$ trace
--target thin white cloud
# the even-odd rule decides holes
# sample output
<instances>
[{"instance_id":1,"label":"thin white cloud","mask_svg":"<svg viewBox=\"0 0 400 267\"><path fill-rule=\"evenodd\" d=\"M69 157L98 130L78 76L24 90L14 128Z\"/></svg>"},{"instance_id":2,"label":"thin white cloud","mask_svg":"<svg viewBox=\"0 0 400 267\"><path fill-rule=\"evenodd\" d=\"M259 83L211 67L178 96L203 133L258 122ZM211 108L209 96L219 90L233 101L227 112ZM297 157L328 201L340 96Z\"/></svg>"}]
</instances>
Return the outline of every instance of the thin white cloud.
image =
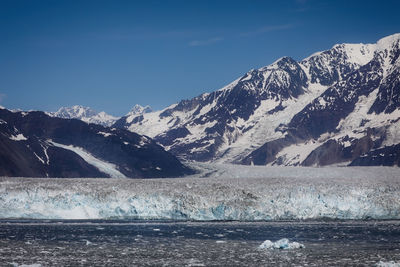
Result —
<instances>
[{"instance_id":1,"label":"thin white cloud","mask_svg":"<svg viewBox=\"0 0 400 267\"><path fill-rule=\"evenodd\" d=\"M113 41L119 41L140 40L152 40L157 39L180 38L186 38L192 36L194 33L186 31L173 30L171 31L161 31L157 32L144 30L133 30L132 31L126 30L107 31L98 33L92 33L88 36L104 40Z\"/></svg>"},{"instance_id":2,"label":"thin white cloud","mask_svg":"<svg viewBox=\"0 0 400 267\"><path fill-rule=\"evenodd\" d=\"M300 13L309 11L311 8L309 7L301 7L303 8L299 8L292 10L295 12Z\"/></svg>"},{"instance_id":3,"label":"thin white cloud","mask_svg":"<svg viewBox=\"0 0 400 267\"><path fill-rule=\"evenodd\" d=\"M285 30L293 28L293 25L291 24L284 24L280 25L271 25L262 27L252 31L245 32L240 34L240 36L244 37L249 36L262 34L270 32L277 31Z\"/></svg>"},{"instance_id":4,"label":"thin white cloud","mask_svg":"<svg viewBox=\"0 0 400 267\"><path fill-rule=\"evenodd\" d=\"M6 98L6 94L0 93L0 103Z\"/></svg>"},{"instance_id":5,"label":"thin white cloud","mask_svg":"<svg viewBox=\"0 0 400 267\"><path fill-rule=\"evenodd\" d=\"M204 46L214 44L219 42L223 40L223 38L221 37L216 37L212 38L204 40L194 40L189 43L189 46Z\"/></svg>"}]
</instances>

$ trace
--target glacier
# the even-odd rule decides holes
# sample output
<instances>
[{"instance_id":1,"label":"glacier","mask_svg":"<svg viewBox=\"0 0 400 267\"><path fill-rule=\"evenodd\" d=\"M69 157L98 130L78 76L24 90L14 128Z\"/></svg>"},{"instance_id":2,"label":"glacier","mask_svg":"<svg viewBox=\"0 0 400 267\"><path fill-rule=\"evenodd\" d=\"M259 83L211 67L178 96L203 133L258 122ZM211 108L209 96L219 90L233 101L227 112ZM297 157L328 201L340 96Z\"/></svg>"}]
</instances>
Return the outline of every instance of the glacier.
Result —
<instances>
[{"instance_id":1,"label":"glacier","mask_svg":"<svg viewBox=\"0 0 400 267\"><path fill-rule=\"evenodd\" d=\"M322 219L326 218L337 219L400 219L400 169L387 167L334 167L316 168L294 167L261 167L222 165L209 165L207 170L204 165L196 165L204 171L194 176L182 178L146 179L88 179L18 178L0 177L0 218L63 219L148 219L205 221L210 220L229 220L250 221Z\"/></svg>"}]
</instances>

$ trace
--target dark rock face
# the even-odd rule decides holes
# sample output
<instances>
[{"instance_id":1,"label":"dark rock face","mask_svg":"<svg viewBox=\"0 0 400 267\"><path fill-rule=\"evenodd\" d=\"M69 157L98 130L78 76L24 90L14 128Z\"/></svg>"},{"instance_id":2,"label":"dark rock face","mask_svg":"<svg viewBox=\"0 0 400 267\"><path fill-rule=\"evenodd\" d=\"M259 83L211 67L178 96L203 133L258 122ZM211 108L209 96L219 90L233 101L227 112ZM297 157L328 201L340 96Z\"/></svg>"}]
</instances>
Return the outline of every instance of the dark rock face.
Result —
<instances>
[{"instance_id":1,"label":"dark rock face","mask_svg":"<svg viewBox=\"0 0 400 267\"><path fill-rule=\"evenodd\" d=\"M345 80L338 82L326 90L320 97L315 99L300 112L294 116L289 125L290 131L294 134L305 139L310 138L317 138L322 134L328 132L334 132L341 119L346 118L354 109L355 105L361 96L366 96L379 86L382 78L382 71L380 63L376 61L371 61L370 63L362 67L358 70L349 74L345 78Z\"/></svg>"},{"instance_id":2,"label":"dark rock face","mask_svg":"<svg viewBox=\"0 0 400 267\"><path fill-rule=\"evenodd\" d=\"M276 156L283 148L296 142L294 137L289 135L284 138L271 141L266 143L262 146L243 159L241 163L243 164L250 165L252 164L257 165L265 165L270 163L276 160Z\"/></svg>"},{"instance_id":3,"label":"dark rock face","mask_svg":"<svg viewBox=\"0 0 400 267\"><path fill-rule=\"evenodd\" d=\"M393 145L370 151L360 156L351 162L350 166L396 166L400 167L400 144L396 144L398 145Z\"/></svg>"},{"instance_id":4,"label":"dark rock face","mask_svg":"<svg viewBox=\"0 0 400 267\"><path fill-rule=\"evenodd\" d=\"M376 100L369 111L369 113L376 113L378 114L383 112L387 114L394 112L398 108L400 108L400 68L395 69L383 82L379 88L379 91Z\"/></svg>"},{"instance_id":5,"label":"dark rock face","mask_svg":"<svg viewBox=\"0 0 400 267\"><path fill-rule=\"evenodd\" d=\"M54 144L60 144L67 146L79 147L94 157L104 162L114 164L115 169L127 177L174 177L193 172L183 165L173 156L149 138L121 129L112 129L94 124L87 124L77 119L63 119L50 117L42 112L11 112L5 109L0 109L0 175L9 176L42 177L109 177L110 173L104 173L74 152Z\"/></svg>"},{"instance_id":6,"label":"dark rock face","mask_svg":"<svg viewBox=\"0 0 400 267\"><path fill-rule=\"evenodd\" d=\"M175 140L179 138L183 138L190 134L190 133L187 128L183 127L179 127L181 128L174 128L170 130L161 136L159 136L154 140L160 143L164 146L169 146L173 144Z\"/></svg>"},{"instance_id":7,"label":"dark rock face","mask_svg":"<svg viewBox=\"0 0 400 267\"><path fill-rule=\"evenodd\" d=\"M333 140L329 140L319 147L311 152L309 156L303 161L301 165L306 166L324 166L338 163L351 161L362 154L368 152L373 146L373 142L369 136L364 137L353 141L350 146L345 146L339 142Z\"/></svg>"}]
</instances>

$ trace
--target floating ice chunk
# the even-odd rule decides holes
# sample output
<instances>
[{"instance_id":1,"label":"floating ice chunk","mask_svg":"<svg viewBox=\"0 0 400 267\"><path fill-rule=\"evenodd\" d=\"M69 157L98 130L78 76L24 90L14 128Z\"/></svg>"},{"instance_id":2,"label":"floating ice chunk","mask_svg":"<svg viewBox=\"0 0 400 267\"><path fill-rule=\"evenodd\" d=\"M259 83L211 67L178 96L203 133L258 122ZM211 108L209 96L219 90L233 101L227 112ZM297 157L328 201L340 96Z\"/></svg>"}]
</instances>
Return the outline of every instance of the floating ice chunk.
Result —
<instances>
[{"instance_id":1,"label":"floating ice chunk","mask_svg":"<svg viewBox=\"0 0 400 267\"><path fill-rule=\"evenodd\" d=\"M269 249L274 248L274 245L275 243L269 240L265 240L259 247L261 249Z\"/></svg>"},{"instance_id":2,"label":"floating ice chunk","mask_svg":"<svg viewBox=\"0 0 400 267\"><path fill-rule=\"evenodd\" d=\"M381 267L400 267L400 262L389 261L389 262L380 261L380 262L376 264L376 266Z\"/></svg>"},{"instance_id":3,"label":"floating ice chunk","mask_svg":"<svg viewBox=\"0 0 400 267\"><path fill-rule=\"evenodd\" d=\"M275 242L273 242L269 240L264 241L259 247L261 249L293 249L304 248L306 247L302 244L297 242L289 242L289 241L286 237Z\"/></svg>"},{"instance_id":4,"label":"floating ice chunk","mask_svg":"<svg viewBox=\"0 0 400 267\"><path fill-rule=\"evenodd\" d=\"M185 266L200 266L198 267L203 266L207 266L205 265L198 260L193 258L191 258L190 260L189 258L188 264Z\"/></svg>"},{"instance_id":5,"label":"floating ice chunk","mask_svg":"<svg viewBox=\"0 0 400 267\"><path fill-rule=\"evenodd\" d=\"M11 266L16 267L41 267L42 265L37 263L33 264L23 264L19 265L18 263L13 263L15 262L11 263Z\"/></svg>"}]
</instances>

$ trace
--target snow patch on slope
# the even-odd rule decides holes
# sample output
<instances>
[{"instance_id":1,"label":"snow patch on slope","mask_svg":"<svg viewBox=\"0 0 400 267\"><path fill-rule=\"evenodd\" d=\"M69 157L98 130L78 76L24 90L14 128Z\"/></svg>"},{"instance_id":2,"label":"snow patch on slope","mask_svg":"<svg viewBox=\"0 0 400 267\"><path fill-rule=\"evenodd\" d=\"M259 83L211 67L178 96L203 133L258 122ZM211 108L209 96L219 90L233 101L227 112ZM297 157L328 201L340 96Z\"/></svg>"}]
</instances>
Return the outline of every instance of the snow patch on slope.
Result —
<instances>
[{"instance_id":1,"label":"snow patch on slope","mask_svg":"<svg viewBox=\"0 0 400 267\"><path fill-rule=\"evenodd\" d=\"M160 114L167 109L171 108L171 106L161 111L159 111L148 113L142 114L143 118L140 124L131 124L127 129L131 131L137 133L141 135L146 135L152 138L168 130L173 125L170 117L163 117L165 118L160 117ZM138 115L131 115L126 118L126 122L129 123ZM157 127L153 126L157 125Z\"/></svg>"},{"instance_id":2,"label":"snow patch on slope","mask_svg":"<svg viewBox=\"0 0 400 267\"><path fill-rule=\"evenodd\" d=\"M48 166L50 161L47 151L48 147L45 145L40 144L43 149L44 153L46 157L46 163Z\"/></svg>"},{"instance_id":3,"label":"snow patch on slope","mask_svg":"<svg viewBox=\"0 0 400 267\"><path fill-rule=\"evenodd\" d=\"M386 137L381 146L381 147L394 145L400 143L400 110L398 109L389 114L383 112L379 114L373 113L368 115L368 112L376 99L379 89L376 89L367 96L361 96L355 106L355 110L345 118L340 121L337 127L339 134L335 137L336 139L346 135L350 137L359 138L366 135L365 130L369 128L379 128L383 126L387 126L386 131Z\"/></svg>"},{"instance_id":4,"label":"snow patch on slope","mask_svg":"<svg viewBox=\"0 0 400 267\"><path fill-rule=\"evenodd\" d=\"M376 44L343 44L343 49L345 53L347 56L347 60L348 62L360 65L364 65L371 61L373 59L374 53L376 49Z\"/></svg>"},{"instance_id":5,"label":"snow patch on slope","mask_svg":"<svg viewBox=\"0 0 400 267\"><path fill-rule=\"evenodd\" d=\"M322 143L319 142L314 140L310 140L306 142L301 144L294 144L284 148L276 155L276 160L268 164L269 166L278 164L279 165L283 164L284 165L289 165L296 166L301 164L313 150L320 146Z\"/></svg>"},{"instance_id":6,"label":"snow patch on slope","mask_svg":"<svg viewBox=\"0 0 400 267\"><path fill-rule=\"evenodd\" d=\"M351 113L345 118L340 121L337 127L337 129L341 132L350 132L354 129L359 128L362 122L362 121L368 119L369 115L368 112L376 99L379 89L375 89L375 90L371 92L368 96L361 96L356 104L354 109L352 113Z\"/></svg>"},{"instance_id":7,"label":"snow patch on slope","mask_svg":"<svg viewBox=\"0 0 400 267\"><path fill-rule=\"evenodd\" d=\"M107 174L111 176L109 177L116 178L126 178L126 176L120 172L118 171L117 166L111 163L107 162L104 161L95 157L86 151L82 148L70 145L65 145L54 142L52 140L48 140L48 144L49 143L57 147L59 147L65 149L70 150L77 154L81 157L89 164L95 167L102 172Z\"/></svg>"},{"instance_id":8,"label":"snow patch on slope","mask_svg":"<svg viewBox=\"0 0 400 267\"><path fill-rule=\"evenodd\" d=\"M96 134L103 135L104 137L108 137L113 135L113 134L105 132L99 131L101 132L99 132Z\"/></svg>"},{"instance_id":9,"label":"snow patch on slope","mask_svg":"<svg viewBox=\"0 0 400 267\"><path fill-rule=\"evenodd\" d=\"M45 164L45 161L34 152L33 152L37 159L43 164Z\"/></svg>"},{"instance_id":10,"label":"snow patch on slope","mask_svg":"<svg viewBox=\"0 0 400 267\"><path fill-rule=\"evenodd\" d=\"M28 139L21 133L16 135L12 135L8 138L14 141L24 141Z\"/></svg>"}]
</instances>

